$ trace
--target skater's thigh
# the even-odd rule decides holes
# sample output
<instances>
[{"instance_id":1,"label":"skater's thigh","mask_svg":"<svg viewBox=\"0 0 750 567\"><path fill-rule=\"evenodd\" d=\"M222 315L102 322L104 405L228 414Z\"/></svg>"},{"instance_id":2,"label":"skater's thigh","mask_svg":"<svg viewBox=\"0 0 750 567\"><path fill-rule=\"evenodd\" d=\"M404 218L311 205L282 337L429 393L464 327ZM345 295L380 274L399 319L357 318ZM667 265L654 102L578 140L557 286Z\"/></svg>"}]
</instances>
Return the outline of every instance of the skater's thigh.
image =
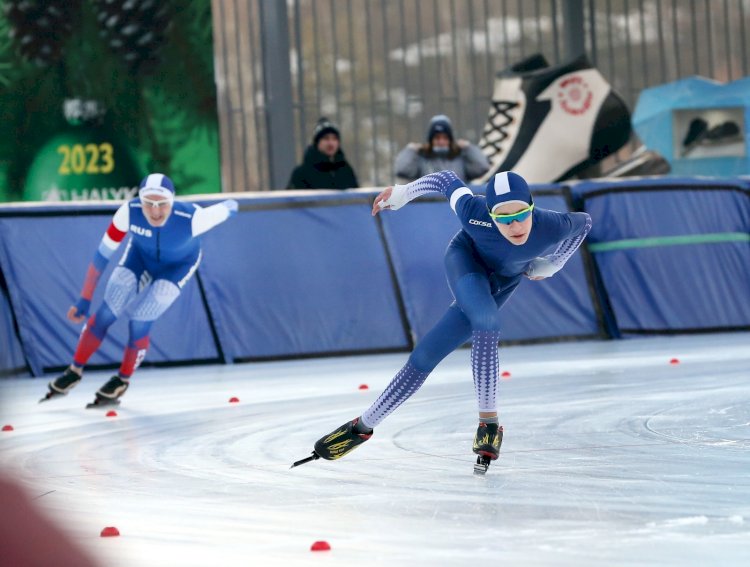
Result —
<instances>
[{"instance_id":1,"label":"skater's thigh","mask_svg":"<svg viewBox=\"0 0 750 567\"><path fill-rule=\"evenodd\" d=\"M445 260L447 280L455 299L455 303L468 320L471 328L476 329L494 329L499 327L499 316L497 312L497 306L492 294L492 289L489 272L477 257L472 246L457 236L451 243L446 251Z\"/></svg>"},{"instance_id":2,"label":"skater's thigh","mask_svg":"<svg viewBox=\"0 0 750 567\"><path fill-rule=\"evenodd\" d=\"M106 285L104 297L104 303L116 318L133 302L137 295L137 282L138 278L134 272L128 268L123 266L117 266L113 271Z\"/></svg>"},{"instance_id":3,"label":"skater's thigh","mask_svg":"<svg viewBox=\"0 0 750 567\"><path fill-rule=\"evenodd\" d=\"M467 237L463 233L459 233L450 243L445 253L444 259L444 263L447 281L453 295L457 299L456 295L457 291L457 284L462 278L468 274L478 274L483 276L488 279L489 277L488 271L477 256Z\"/></svg>"},{"instance_id":4,"label":"skater's thigh","mask_svg":"<svg viewBox=\"0 0 750 567\"><path fill-rule=\"evenodd\" d=\"M471 323L454 302L446 312L436 324L417 344L410 357L410 361L416 369L426 372L430 372L449 354L468 341L471 336Z\"/></svg>"},{"instance_id":5,"label":"skater's thigh","mask_svg":"<svg viewBox=\"0 0 750 567\"><path fill-rule=\"evenodd\" d=\"M165 279L156 279L146 288L133 311L132 319L136 321L154 321L160 317L174 302L180 296L180 289L175 283Z\"/></svg>"}]
</instances>

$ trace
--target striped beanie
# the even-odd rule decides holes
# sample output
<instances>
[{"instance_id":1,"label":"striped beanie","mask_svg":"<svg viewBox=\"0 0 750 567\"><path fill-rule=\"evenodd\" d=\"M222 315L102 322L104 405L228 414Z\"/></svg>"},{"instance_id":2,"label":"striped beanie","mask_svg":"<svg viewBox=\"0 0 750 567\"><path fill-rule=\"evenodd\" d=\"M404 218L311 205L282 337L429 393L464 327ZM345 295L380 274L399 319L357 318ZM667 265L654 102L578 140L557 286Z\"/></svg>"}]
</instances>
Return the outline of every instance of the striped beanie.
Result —
<instances>
[{"instance_id":1,"label":"striped beanie","mask_svg":"<svg viewBox=\"0 0 750 567\"><path fill-rule=\"evenodd\" d=\"M144 177L139 186L139 197L145 197L157 195L160 195L168 199L173 200L175 195L175 190L174 185L170 178L163 174L159 173L152 173Z\"/></svg>"},{"instance_id":2,"label":"striped beanie","mask_svg":"<svg viewBox=\"0 0 750 567\"><path fill-rule=\"evenodd\" d=\"M488 182L485 189L487 207L490 212L494 212L495 208L506 203L514 203L527 205L531 205L533 201L528 184L524 178L517 174L509 171L494 174Z\"/></svg>"}]
</instances>

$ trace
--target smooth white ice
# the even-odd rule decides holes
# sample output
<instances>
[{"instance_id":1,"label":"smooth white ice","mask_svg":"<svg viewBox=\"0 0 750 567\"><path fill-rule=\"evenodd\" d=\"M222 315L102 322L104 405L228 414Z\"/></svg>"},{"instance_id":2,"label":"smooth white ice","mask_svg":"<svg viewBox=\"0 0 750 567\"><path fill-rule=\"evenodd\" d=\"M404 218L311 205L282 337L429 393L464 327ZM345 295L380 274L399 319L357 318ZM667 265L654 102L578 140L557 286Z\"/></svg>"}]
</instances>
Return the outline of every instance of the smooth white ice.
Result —
<instances>
[{"instance_id":1,"label":"smooth white ice","mask_svg":"<svg viewBox=\"0 0 750 567\"><path fill-rule=\"evenodd\" d=\"M0 424L12 424L16 431L0 433L0 466L22 478L35 500L105 566L308 565L505 565L750 565L750 333L501 348L501 368L513 374L501 384L501 421L506 429L501 457L483 478L472 474L471 442L477 424L468 350L460 350L444 361L416 395L378 427L372 440L339 462L316 461L290 471L290 463L309 454L316 439L366 409L406 359L406 354L236 365L140 370L115 419L98 410L82 409L110 373L92 373L66 398L38 406L47 380L0 380ZM329 541L332 551L313 553L308 549L315 540ZM104 526L118 527L120 538L99 538Z\"/></svg>"}]
</instances>

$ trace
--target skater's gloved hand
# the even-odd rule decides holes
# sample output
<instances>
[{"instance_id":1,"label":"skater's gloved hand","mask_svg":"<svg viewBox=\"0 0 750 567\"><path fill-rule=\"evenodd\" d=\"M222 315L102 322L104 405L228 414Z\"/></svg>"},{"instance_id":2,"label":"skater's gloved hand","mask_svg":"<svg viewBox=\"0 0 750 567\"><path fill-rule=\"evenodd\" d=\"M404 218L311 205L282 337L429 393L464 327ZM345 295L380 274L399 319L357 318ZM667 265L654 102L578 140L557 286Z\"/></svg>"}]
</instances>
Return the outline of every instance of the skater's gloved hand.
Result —
<instances>
[{"instance_id":1,"label":"skater's gloved hand","mask_svg":"<svg viewBox=\"0 0 750 567\"><path fill-rule=\"evenodd\" d=\"M559 269L559 267L553 264L549 259L545 258L537 257L529 263L529 266L525 273L528 278L532 280L537 280L553 276Z\"/></svg>"},{"instance_id":2,"label":"skater's gloved hand","mask_svg":"<svg viewBox=\"0 0 750 567\"><path fill-rule=\"evenodd\" d=\"M372 215L374 216L384 209L396 210L404 206L408 201L406 191L406 185L395 185L391 187L388 187L375 198L372 210Z\"/></svg>"},{"instance_id":3,"label":"skater's gloved hand","mask_svg":"<svg viewBox=\"0 0 750 567\"><path fill-rule=\"evenodd\" d=\"M77 303L68 310L67 317L72 322L77 324L83 322L87 317L89 312L91 301L83 298L80 298Z\"/></svg>"}]
</instances>

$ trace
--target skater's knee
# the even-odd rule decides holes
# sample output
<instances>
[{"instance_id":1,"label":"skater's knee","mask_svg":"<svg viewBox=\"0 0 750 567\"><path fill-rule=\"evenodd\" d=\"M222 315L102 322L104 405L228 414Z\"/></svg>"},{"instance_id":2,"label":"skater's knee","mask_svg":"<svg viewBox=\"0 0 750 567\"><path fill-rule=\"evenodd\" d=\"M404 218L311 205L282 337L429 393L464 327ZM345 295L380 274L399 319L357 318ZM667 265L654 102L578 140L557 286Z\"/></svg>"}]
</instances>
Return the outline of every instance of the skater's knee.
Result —
<instances>
[{"instance_id":1,"label":"skater's knee","mask_svg":"<svg viewBox=\"0 0 750 567\"><path fill-rule=\"evenodd\" d=\"M108 329L115 321L117 317L106 303L103 303L94 315L88 320L88 326L93 334L100 339L104 337Z\"/></svg>"},{"instance_id":2,"label":"skater's knee","mask_svg":"<svg viewBox=\"0 0 750 567\"><path fill-rule=\"evenodd\" d=\"M441 360L435 352L428 348L420 348L420 345L418 345L411 354L408 360L412 367L421 372L431 372Z\"/></svg>"},{"instance_id":3,"label":"skater's knee","mask_svg":"<svg viewBox=\"0 0 750 567\"><path fill-rule=\"evenodd\" d=\"M493 309L491 310L485 310L470 317L472 331L476 331L495 332L499 333L501 329L501 320L499 311Z\"/></svg>"},{"instance_id":4,"label":"skater's knee","mask_svg":"<svg viewBox=\"0 0 750 567\"><path fill-rule=\"evenodd\" d=\"M129 324L129 343L134 343L148 336L154 321L149 321L131 320Z\"/></svg>"}]
</instances>

